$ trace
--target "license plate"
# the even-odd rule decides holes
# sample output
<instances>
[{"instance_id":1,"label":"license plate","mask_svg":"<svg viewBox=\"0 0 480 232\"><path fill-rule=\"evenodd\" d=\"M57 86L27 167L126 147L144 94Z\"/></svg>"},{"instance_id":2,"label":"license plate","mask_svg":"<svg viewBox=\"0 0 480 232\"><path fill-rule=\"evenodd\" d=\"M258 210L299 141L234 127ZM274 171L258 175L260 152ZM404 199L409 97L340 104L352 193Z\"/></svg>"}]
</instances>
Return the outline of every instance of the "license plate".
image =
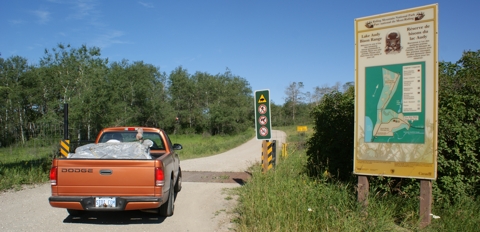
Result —
<instances>
[{"instance_id":1,"label":"license plate","mask_svg":"<svg viewBox=\"0 0 480 232\"><path fill-rule=\"evenodd\" d=\"M116 207L116 198L114 197L96 197L95 200L95 207L101 207L105 208L110 207Z\"/></svg>"}]
</instances>

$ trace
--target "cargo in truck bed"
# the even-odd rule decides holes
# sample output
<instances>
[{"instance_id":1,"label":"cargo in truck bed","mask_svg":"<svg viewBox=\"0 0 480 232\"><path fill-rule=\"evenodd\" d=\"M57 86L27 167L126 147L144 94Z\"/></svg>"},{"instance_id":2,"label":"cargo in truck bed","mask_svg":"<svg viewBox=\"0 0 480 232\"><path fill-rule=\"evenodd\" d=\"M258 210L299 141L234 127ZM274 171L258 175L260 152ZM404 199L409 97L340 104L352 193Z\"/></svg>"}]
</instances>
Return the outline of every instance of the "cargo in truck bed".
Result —
<instances>
[{"instance_id":1,"label":"cargo in truck bed","mask_svg":"<svg viewBox=\"0 0 480 232\"><path fill-rule=\"evenodd\" d=\"M146 140L141 143L139 142L111 142L95 144L89 144L78 147L75 151L75 153L69 153L68 158L74 158L97 159L152 159L150 152L150 148L153 144L151 140Z\"/></svg>"}]
</instances>

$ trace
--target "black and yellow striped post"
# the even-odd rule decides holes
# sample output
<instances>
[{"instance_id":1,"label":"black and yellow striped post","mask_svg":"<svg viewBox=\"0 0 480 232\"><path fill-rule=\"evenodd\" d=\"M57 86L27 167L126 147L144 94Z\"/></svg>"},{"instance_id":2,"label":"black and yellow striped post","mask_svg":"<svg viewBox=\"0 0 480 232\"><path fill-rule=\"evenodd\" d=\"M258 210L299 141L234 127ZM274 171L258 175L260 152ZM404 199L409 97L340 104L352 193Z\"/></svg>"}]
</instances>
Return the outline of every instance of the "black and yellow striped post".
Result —
<instances>
[{"instance_id":1,"label":"black and yellow striped post","mask_svg":"<svg viewBox=\"0 0 480 232\"><path fill-rule=\"evenodd\" d=\"M70 141L68 135L68 104L65 103L64 106L64 137L62 141L60 141L60 152L61 156L64 156L61 158L67 158L70 151Z\"/></svg>"},{"instance_id":2,"label":"black and yellow striped post","mask_svg":"<svg viewBox=\"0 0 480 232\"><path fill-rule=\"evenodd\" d=\"M60 141L60 154L65 158L69 157L68 156L69 151L70 153L70 140L65 140L67 139Z\"/></svg>"},{"instance_id":3,"label":"black and yellow striped post","mask_svg":"<svg viewBox=\"0 0 480 232\"><path fill-rule=\"evenodd\" d=\"M263 173L264 173L269 170L275 166L275 151L276 149L274 148L275 142L270 142L267 140L263 140L262 145L262 169Z\"/></svg>"}]
</instances>

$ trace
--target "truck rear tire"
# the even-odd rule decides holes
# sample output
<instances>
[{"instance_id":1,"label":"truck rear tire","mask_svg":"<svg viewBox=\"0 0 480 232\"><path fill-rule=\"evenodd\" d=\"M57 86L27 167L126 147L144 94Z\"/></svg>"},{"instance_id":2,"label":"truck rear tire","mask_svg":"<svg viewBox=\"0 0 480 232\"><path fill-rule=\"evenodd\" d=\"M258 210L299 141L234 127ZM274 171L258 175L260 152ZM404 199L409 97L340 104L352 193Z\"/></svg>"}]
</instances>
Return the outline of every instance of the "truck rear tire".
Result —
<instances>
[{"instance_id":1,"label":"truck rear tire","mask_svg":"<svg viewBox=\"0 0 480 232\"><path fill-rule=\"evenodd\" d=\"M168 200L164 204L159 207L159 215L164 217L168 217L173 215L174 211L174 189L173 180L170 180L170 187L168 196Z\"/></svg>"}]
</instances>

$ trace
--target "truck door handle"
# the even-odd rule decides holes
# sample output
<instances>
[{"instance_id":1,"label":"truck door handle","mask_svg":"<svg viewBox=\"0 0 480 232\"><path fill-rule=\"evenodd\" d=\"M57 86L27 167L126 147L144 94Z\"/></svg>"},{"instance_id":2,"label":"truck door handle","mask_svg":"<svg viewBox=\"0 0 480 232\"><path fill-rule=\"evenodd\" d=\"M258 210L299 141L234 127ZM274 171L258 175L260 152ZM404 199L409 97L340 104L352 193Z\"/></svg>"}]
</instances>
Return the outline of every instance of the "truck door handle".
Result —
<instances>
[{"instance_id":1,"label":"truck door handle","mask_svg":"<svg viewBox=\"0 0 480 232\"><path fill-rule=\"evenodd\" d=\"M106 169L102 169L101 171L100 169L100 174L103 175L111 175L113 173L112 170Z\"/></svg>"}]
</instances>

